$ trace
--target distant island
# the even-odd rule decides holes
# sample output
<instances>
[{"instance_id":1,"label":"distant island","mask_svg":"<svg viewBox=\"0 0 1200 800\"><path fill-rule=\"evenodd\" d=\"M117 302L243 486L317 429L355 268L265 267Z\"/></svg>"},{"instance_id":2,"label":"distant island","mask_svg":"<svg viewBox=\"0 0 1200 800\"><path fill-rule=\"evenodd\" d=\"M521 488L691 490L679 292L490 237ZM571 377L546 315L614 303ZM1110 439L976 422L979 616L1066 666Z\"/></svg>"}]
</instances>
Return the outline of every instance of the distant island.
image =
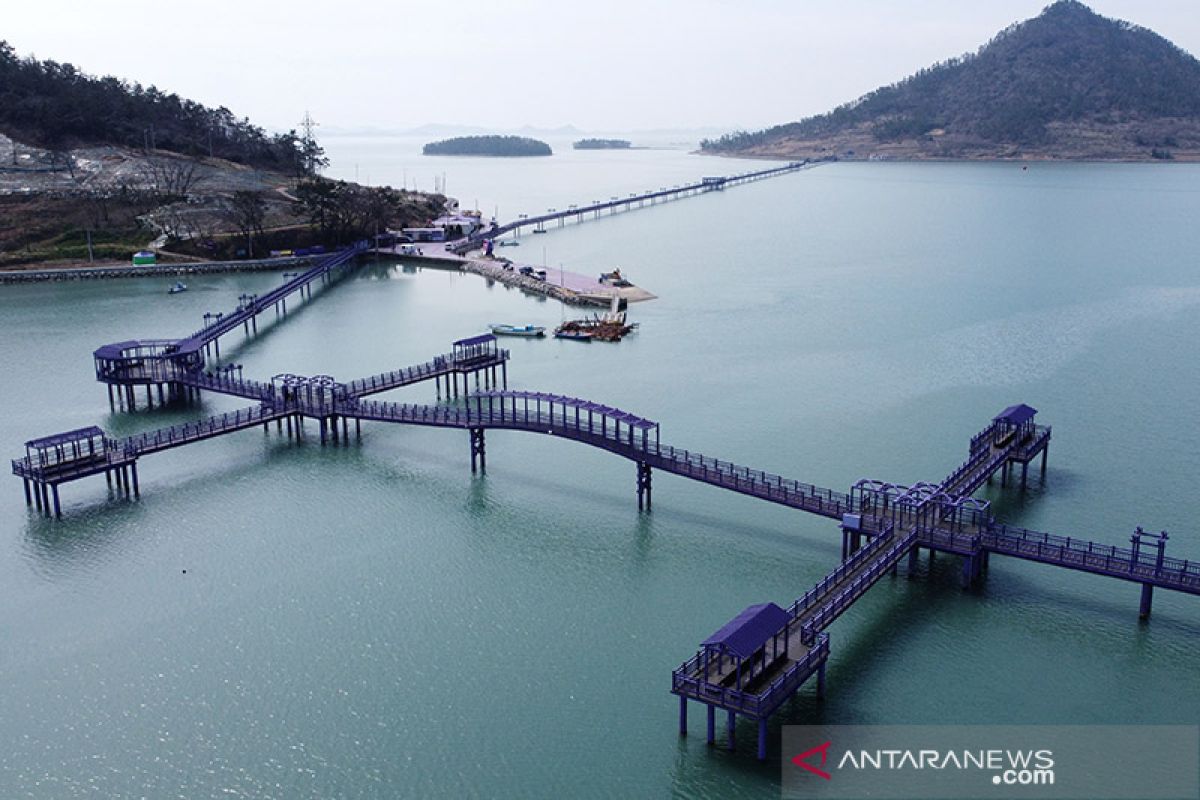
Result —
<instances>
[{"instance_id":1,"label":"distant island","mask_svg":"<svg viewBox=\"0 0 1200 800\"><path fill-rule=\"evenodd\" d=\"M456 137L426 144L423 149L424 155L454 155L510 157L551 156L553 151L550 146L544 142L532 138L516 136L484 135Z\"/></svg>"},{"instance_id":2,"label":"distant island","mask_svg":"<svg viewBox=\"0 0 1200 800\"><path fill-rule=\"evenodd\" d=\"M821 115L755 132L737 132L701 142L702 153L785 158L894 159L1057 159L1125 161L1200 160L1200 61L1149 29L1100 16L1077 0L1058 0L1035 18L1006 28L975 53L949 59Z\"/></svg>"},{"instance_id":3,"label":"distant island","mask_svg":"<svg viewBox=\"0 0 1200 800\"><path fill-rule=\"evenodd\" d=\"M586 138L573 142L573 148L577 150L627 149L631 148L631 141L620 139L612 139Z\"/></svg>"}]
</instances>

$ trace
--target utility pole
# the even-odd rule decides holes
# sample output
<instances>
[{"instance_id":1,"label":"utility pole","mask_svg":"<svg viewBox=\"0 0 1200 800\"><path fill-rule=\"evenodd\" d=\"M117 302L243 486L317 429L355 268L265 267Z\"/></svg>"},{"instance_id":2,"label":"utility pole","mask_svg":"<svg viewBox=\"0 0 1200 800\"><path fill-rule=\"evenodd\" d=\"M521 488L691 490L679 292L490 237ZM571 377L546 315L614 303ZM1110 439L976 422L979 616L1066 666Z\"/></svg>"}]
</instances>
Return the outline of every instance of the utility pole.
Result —
<instances>
[{"instance_id":1,"label":"utility pole","mask_svg":"<svg viewBox=\"0 0 1200 800\"><path fill-rule=\"evenodd\" d=\"M315 139L313 132L314 128L319 126L319 123L313 120L307 108L303 119L299 124L303 131L302 140L304 146L305 168L309 174L315 173L315 158L313 150Z\"/></svg>"}]
</instances>

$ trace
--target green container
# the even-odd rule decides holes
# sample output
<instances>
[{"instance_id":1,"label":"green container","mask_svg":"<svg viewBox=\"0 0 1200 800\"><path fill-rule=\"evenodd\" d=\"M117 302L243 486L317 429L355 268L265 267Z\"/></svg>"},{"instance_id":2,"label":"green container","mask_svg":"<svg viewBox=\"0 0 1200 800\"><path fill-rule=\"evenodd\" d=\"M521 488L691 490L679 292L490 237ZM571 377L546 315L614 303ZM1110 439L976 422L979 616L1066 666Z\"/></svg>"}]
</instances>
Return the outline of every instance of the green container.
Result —
<instances>
[{"instance_id":1,"label":"green container","mask_svg":"<svg viewBox=\"0 0 1200 800\"><path fill-rule=\"evenodd\" d=\"M156 265L156 256L153 252L145 251L141 251L134 254L132 260L132 265Z\"/></svg>"}]
</instances>

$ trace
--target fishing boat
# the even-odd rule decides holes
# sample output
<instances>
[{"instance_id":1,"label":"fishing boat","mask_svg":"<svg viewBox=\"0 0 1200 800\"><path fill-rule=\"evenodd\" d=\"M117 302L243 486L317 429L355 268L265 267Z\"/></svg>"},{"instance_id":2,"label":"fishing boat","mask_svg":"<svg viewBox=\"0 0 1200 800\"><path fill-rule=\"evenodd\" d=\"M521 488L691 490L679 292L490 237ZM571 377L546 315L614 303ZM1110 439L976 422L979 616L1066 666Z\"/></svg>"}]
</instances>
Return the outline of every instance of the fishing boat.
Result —
<instances>
[{"instance_id":1,"label":"fishing boat","mask_svg":"<svg viewBox=\"0 0 1200 800\"><path fill-rule=\"evenodd\" d=\"M573 338L616 342L637 329L637 323L629 323L626 319L626 311L614 311L601 315L594 315L590 318L567 320L558 326L555 333L557 338ZM619 308L619 298L614 298L613 309Z\"/></svg>"},{"instance_id":2,"label":"fishing boat","mask_svg":"<svg viewBox=\"0 0 1200 800\"><path fill-rule=\"evenodd\" d=\"M182 282L176 282L168 291L169 294L175 294L184 292L188 290L188 288L186 284Z\"/></svg>"},{"instance_id":3,"label":"fishing boat","mask_svg":"<svg viewBox=\"0 0 1200 800\"><path fill-rule=\"evenodd\" d=\"M533 338L543 337L545 334L545 327L531 325L517 326L502 324L493 324L489 326L492 333L498 336L511 336Z\"/></svg>"},{"instance_id":4,"label":"fishing boat","mask_svg":"<svg viewBox=\"0 0 1200 800\"><path fill-rule=\"evenodd\" d=\"M521 242L513 240L508 240L499 242L499 246L504 247L519 246Z\"/></svg>"}]
</instances>

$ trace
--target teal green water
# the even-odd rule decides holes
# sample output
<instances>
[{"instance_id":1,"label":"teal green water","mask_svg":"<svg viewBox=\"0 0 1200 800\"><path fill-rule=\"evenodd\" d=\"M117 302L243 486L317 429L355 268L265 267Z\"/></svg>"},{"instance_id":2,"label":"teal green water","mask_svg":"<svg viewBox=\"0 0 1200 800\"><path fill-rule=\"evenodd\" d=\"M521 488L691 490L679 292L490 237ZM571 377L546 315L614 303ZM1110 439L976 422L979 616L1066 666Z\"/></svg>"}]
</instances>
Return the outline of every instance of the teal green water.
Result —
<instances>
[{"instance_id":1,"label":"teal green water","mask_svg":"<svg viewBox=\"0 0 1200 800\"><path fill-rule=\"evenodd\" d=\"M65 488L66 518L52 523L27 512L15 478L0 496L0 797L769 797L777 795L780 723L1194 723L1200 716L1200 603L1159 592L1150 624L1137 623L1137 586L998 558L981 590L961 591L954 558L922 561L917 578L885 579L833 627L829 695L818 704L807 687L771 726L772 763L754 762L752 728L741 727L738 753L706 748L698 706L687 738L679 738L669 673L708 634L750 602L794 600L838 560L839 534L832 523L668 476L656 476L654 513L637 513L632 464L567 442L515 433L489 433L488 476L472 478L465 433L367 425L361 441L339 449L250 431L145 460L140 502L109 499L99 479ZM664 441L844 491L856 479L938 480L964 457L968 438L1005 404L1030 402L1055 429L1045 485L986 492L1000 517L1025 526L1122 543L1135 525L1170 529L1173 555L1197 558L1200 338L1200 171L1193 167L840 164L525 239L521 254L596 272L618 264L661 299L634 308L642 331L619 345L512 340L511 384L598 399L661 421ZM249 274L190 278L191 292L168 298L170 279L0 288L0 444L14 457L26 438L95 422L118 434L238 406L218 397L197 406L110 417L102 387L91 380L90 352L99 342L178 333L280 276ZM344 379L422 360L491 322L557 324L562 309L468 275L383 265L365 268L248 343L232 335L222 350L252 375L327 372ZM478 178L479 194L516 209L540 182L559 204L570 184L615 194L738 167L673 151L644 151L601 165L569 155L536 167L496 163ZM357 155L381 182L403 167L364 145ZM471 163L450 164L450 192L471 197ZM396 397L432 401L432 386L396 392Z\"/></svg>"}]
</instances>

